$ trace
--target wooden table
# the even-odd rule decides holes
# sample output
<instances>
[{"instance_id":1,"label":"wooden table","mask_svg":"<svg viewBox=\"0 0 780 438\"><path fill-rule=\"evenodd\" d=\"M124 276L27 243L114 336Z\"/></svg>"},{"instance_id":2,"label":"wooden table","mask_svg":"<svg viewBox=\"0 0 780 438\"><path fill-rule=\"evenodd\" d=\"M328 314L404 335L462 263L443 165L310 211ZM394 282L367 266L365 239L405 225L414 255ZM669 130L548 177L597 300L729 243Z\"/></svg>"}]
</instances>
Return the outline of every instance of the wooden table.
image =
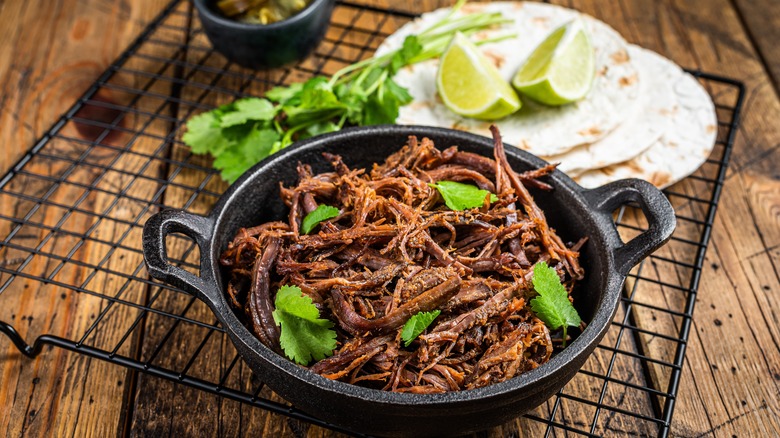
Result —
<instances>
[{"instance_id":1,"label":"wooden table","mask_svg":"<svg viewBox=\"0 0 780 438\"><path fill-rule=\"evenodd\" d=\"M553 1L589 13L611 24L630 41L664 54L683 66L716 73L742 80L747 84L746 103L705 264L672 427L674 436L777 436L780 432L780 171L780 100L777 93L780 82L780 3L772 0L718 0L678 1L624 0L609 3L585 0ZM8 436L204 435L301 434L301 425L234 402L158 379L143 378L121 367L57 349L47 349L33 361L22 356L6 338L0 335L0 430ZM81 94L165 5L166 0L136 0L128 3L105 0L0 1L0 141L6 153L0 155L0 168L4 173ZM19 291L19 309L0 308L0 317L32 333L67 331L54 316L69 309L52 302L34 302L35 291ZM432 0L409 5L426 11L439 5ZM17 206L3 198L2 210L11 211ZM330 435L325 430L310 428L309 435ZM86 322L66 319L65 324L82 324ZM620 424L609 431L621 433Z\"/></svg>"}]
</instances>

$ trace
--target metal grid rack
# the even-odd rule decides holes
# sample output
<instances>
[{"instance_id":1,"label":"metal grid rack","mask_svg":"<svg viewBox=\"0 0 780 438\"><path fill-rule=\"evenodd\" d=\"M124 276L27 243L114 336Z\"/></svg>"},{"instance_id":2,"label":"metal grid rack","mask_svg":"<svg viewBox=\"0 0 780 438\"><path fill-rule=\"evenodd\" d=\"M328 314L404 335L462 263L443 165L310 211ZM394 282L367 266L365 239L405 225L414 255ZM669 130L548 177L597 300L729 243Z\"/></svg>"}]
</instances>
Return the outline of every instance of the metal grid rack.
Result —
<instances>
[{"instance_id":1,"label":"metal grid rack","mask_svg":"<svg viewBox=\"0 0 780 438\"><path fill-rule=\"evenodd\" d=\"M211 49L188 1L174 0L0 181L0 202L16 207L0 211L0 330L27 356L33 357L50 345L121 365L139 373L169 380L324 427L335 428L277 400L246 370L223 331L205 305L179 290L148 279L140 250L141 230L147 218L164 206L206 213L226 186L214 173L207 158L191 155L179 140L181 123L193 114L245 95L256 95L273 86L331 72L370 55L383 39L415 14L341 1L325 40L311 57L292 67L269 72L252 72L236 67ZM630 273L618 313L607 336L574 380L543 405L510 426L548 435L569 434L595 436L610 432L666 436L670 428L702 267L729 159L744 94L742 83L704 73L692 72L712 94L718 113L718 140L711 157L695 174L666 191L676 210L679 226L671 241ZM59 305L69 309L71 317L55 316L42 333L22 322L16 311L25 295L41 306ZM169 242L170 257L186 269L197 269L197 247L182 237ZM628 236L643 231L644 219L631 208L615 213L621 234ZM35 339L30 346L23 339Z\"/></svg>"}]
</instances>

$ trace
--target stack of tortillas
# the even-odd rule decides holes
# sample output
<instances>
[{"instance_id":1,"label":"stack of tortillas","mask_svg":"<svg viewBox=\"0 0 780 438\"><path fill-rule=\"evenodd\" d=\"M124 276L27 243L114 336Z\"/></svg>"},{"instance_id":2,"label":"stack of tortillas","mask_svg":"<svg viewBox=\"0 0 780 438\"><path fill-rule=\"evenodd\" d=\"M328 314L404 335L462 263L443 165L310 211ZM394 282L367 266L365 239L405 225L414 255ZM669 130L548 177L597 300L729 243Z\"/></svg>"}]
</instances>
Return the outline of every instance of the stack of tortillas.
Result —
<instances>
[{"instance_id":1,"label":"stack of tortillas","mask_svg":"<svg viewBox=\"0 0 780 438\"><path fill-rule=\"evenodd\" d=\"M466 14L480 11L499 12L514 22L505 26L470 36L474 42L514 32L517 37L479 46L482 53L497 66L503 77L509 81L526 58L553 30L574 19L581 19L594 47L596 74L591 90L582 101L558 107L548 107L523 98L523 109L499 121L489 122L460 117L444 106L436 91L436 76L439 60L434 59L403 68L395 77L396 82L408 89L415 100L401 109L396 123L447 127L489 136L488 125L496 123L506 143L518 147L552 162L560 163L559 168L585 187L596 187L618 179L634 177L645 179L659 187L667 187L692 173L706 160L713 148L717 131L716 113L710 97L698 81L671 61L651 51L629 44L614 30L603 22L573 10L546 4L523 2L494 2L465 5L460 13ZM418 33L442 19L450 9L442 9L425 14L404 26L385 40L377 54L399 47L407 35Z\"/></svg>"}]
</instances>

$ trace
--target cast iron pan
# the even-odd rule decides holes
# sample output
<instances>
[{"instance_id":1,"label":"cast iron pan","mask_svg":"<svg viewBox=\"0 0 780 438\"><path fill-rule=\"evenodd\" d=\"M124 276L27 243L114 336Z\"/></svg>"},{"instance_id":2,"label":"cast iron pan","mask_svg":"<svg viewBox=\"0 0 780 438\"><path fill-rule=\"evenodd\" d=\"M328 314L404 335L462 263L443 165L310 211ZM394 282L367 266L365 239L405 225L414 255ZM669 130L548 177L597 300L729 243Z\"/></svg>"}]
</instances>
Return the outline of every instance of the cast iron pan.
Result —
<instances>
[{"instance_id":1,"label":"cast iron pan","mask_svg":"<svg viewBox=\"0 0 780 438\"><path fill-rule=\"evenodd\" d=\"M279 197L279 180L291 186L296 180L295 166L298 161L312 165L314 173L332 170L320 153L327 151L340 154L350 167L366 167L381 161L404 145L408 136L430 137L441 150L455 144L462 150L492 156L492 141L487 138L452 130L428 127L391 125L349 129L299 142L256 165L227 190L207 217L171 210L162 211L149 219L144 228L143 239L144 254L150 275L194 294L212 309L245 361L269 387L301 409L337 425L368 434L403 436L413 435L446 436L476 431L507 422L547 400L573 377L606 332L617 308L625 276L633 266L669 239L676 224L673 208L663 194L649 183L635 179L618 181L594 190L585 190L558 170L545 179L556 188L551 192L531 192L551 224L565 241L575 241L582 236L589 236L580 258L587 275L574 293L575 306L588 326L571 344L545 364L536 369L504 382L477 389L439 394L405 394L368 389L321 377L277 354L262 344L241 322L224 297L225 281L217 260L239 228L286 218L287 210ZM200 276L195 275L168 263L165 242L169 233L183 233L196 241L200 248ZM624 244L619 237L611 213L622 204L639 205L648 221L649 229ZM513 147L507 147L509 163L518 172L545 165L545 161Z\"/></svg>"}]
</instances>

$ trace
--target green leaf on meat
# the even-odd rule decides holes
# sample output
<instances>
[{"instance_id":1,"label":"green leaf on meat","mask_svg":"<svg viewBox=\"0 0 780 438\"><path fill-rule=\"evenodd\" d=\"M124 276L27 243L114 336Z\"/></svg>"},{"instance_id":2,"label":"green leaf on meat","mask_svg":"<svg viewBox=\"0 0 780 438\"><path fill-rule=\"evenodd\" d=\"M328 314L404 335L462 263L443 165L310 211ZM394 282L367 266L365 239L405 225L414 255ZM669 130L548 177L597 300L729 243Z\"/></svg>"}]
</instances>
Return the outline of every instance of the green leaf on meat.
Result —
<instances>
[{"instance_id":1,"label":"green leaf on meat","mask_svg":"<svg viewBox=\"0 0 780 438\"><path fill-rule=\"evenodd\" d=\"M338 208L322 204L316 208L316 209L305 216L301 225L301 232L304 234L308 234L322 221L333 218L339 215L339 212Z\"/></svg>"},{"instance_id":2,"label":"green leaf on meat","mask_svg":"<svg viewBox=\"0 0 780 438\"><path fill-rule=\"evenodd\" d=\"M313 303L310 297L304 295L299 287L285 285L278 290L275 300L275 309L272 314L275 321L280 327L280 344L286 356L300 365L307 365L312 359L319 361L331 355L336 347L336 332L331 328L335 325L331 321L320 318L319 311Z\"/></svg>"},{"instance_id":3,"label":"green leaf on meat","mask_svg":"<svg viewBox=\"0 0 780 438\"><path fill-rule=\"evenodd\" d=\"M486 198L489 194L491 203L496 202L498 199L496 195L472 185L451 181L440 181L435 183L428 183L429 186L438 190L448 207L453 210L458 211L479 207L483 205Z\"/></svg>"},{"instance_id":4,"label":"green leaf on meat","mask_svg":"<svg viewBox=\"0 0 780 438\"><path fill-rule=\"evenodd\" d=\"M564 347L567 336L567 327L571 326L576 327L580 325L581 318L569 299L569 295L562 284L556 271L543 262L534 265L532 281L534 288L539 295L530 301L532 309L536 314L550 329L554 330L563 327Z\"/></svg>"},{"instance_id":5,"label":"green leaf on meat","mask_svg":"<svg viewBox=\"0 0 780 438\"><path fill-rule=\"evenodd\" d=\"M401 338L404 342L404 346L408 347L414 339L416 339L441 313L440 309L428 312L420 312L412 316L405 324L401 332Z\"/></svg>"}]
</instances>

